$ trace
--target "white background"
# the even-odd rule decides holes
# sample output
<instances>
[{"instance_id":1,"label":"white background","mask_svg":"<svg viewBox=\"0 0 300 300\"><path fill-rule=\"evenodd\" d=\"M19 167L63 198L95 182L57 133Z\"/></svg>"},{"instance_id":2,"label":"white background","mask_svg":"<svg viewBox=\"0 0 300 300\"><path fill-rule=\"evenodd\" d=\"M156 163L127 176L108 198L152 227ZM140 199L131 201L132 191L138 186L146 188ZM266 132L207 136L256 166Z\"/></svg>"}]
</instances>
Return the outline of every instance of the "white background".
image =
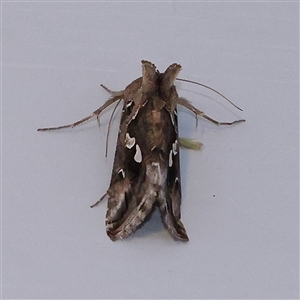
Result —
<instances>
[{"instance_id":1,"label":"white background","mask_svg":"<svg viewBox=\"0 0 300 300\"><path fill-rule=\"evenodd\" d=\"M299 143L299 3L285 2L131 2L47 2L2 2L2 9L2 286L2 298L61 298L234 298L299 298L299 203L298 147ZM128 240L111 242L104 231L106 201L92 210L89 206L105 193L109 184L120 112L116 114L110 135L108 159L104 156L107 125L112 107L102 115L100 130L95 120L75 129L44 133L35 131L38 127L55 126L73 122L88 115L108 99L108 94L98 86L102 83L115 90L119 90L141 75L141 59L151 60L161 72L174 61L183 66L180 77L208 84L223 93L245 110L241 113L214 93L197 86L180 82L176 84L179 93L213 118L223 121L245 118L248 122L230 127L217 127L201 119L196 129L194 115L181 108L179 113L181 136L196 138L205 144L200 152L181 150L181 170L183 195L182 218L190 238L188 243L175 242L164 228L158 212Z\"/></svg>"}]
</instances>

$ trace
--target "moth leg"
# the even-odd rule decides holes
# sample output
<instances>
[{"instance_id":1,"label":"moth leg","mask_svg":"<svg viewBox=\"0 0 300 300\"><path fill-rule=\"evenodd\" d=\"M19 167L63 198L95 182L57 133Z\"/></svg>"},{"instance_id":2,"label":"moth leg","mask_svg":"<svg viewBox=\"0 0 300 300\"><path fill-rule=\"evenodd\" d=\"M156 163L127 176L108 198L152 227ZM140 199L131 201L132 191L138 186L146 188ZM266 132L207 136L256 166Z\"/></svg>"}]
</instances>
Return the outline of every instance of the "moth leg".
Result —
<instances>
[{"instance_id":1,"label":"moth leg","mask_svg":"<svg viewBox=\"0 0 300 300\"><path fill-rule=\"evenodd\" d=\"M100 86L103 88L110 94L114 97L118 96L122 96L124 94L124 90L118 91L113 91L108 88L102 84Z\"/></svg>"},{"instance_id":2,"label":"moth leg","mask_svg":"<svg viewBox=\"0 0 300 300\"><path fill-rule=\"evenodd\" d=\"M101 198L92 205L89 207L93 208L99 204L107 195L107 193L105 193Z\"/></svg>"},{"instance_id":3,"label":"moth leg","mask_svg":"<svg viewBox=\"0 0 300 300\"><path fill-rule=\"evenodd\" d=\"M66 125L55 127L40 128L36 131L41 131L56 130L66 128L72 128L81 124L89 120L95 116L97 116L98 117L100 113L110 105L117 101L118 100L122 99L123 95L121 94L119 95L117 95L110 99L105 102L101 107L96 110L90 115L74 123Z\"/></svg>"},{"instance_id":4,"label":"moth leg","mask_svg":"<svg viewBox=\"0 0 300 300\"><path fill-rule=\"evenodd\" d=\"M197 115L211 122L216 125L231 125L236 123L245 122L245 120L243 119L238 120L231 122L220 122L208 116L202 111L199 110L195 107L186 99L182 97L179 97L177 103L185 107L190 110Z\"/></svg>"}]
</instances>

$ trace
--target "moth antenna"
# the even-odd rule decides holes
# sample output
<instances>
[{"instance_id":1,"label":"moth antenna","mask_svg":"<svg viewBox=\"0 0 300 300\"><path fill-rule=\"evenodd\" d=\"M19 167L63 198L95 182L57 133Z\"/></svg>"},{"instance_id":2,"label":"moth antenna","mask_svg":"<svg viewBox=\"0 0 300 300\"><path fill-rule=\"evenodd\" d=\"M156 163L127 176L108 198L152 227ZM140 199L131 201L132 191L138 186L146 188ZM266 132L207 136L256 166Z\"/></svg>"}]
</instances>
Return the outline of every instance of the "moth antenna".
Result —
<instances>
[{"instance_id":1,"label":"moth antenna","mask_svg":"<svg viewBox=\"0 0 300 300\"><path fill-rule=\"evenodd\" d=\"M226 100L232 105L236 108L240 110L240 111L244 111L236 105L230 100L222 94L216 90L204 84L199 83L195 81L179 78L176 78L176 80L186 82L195 84L206 88L216 93Z\"/></svg>"},{"instance_id":2,"label":"moth antenna","mask_svg":"<svg viewBox=\"0 0 300 300\"><path fill-rule=\"evenodd\" d=\"M121 97L117 103L114 108L110 118L107 132L106 141L106 146L105 157L107 157L108 151L108 139L111 125L112 121L112 119L117 108L122 99Z\"/></svg>"}]
</instances>

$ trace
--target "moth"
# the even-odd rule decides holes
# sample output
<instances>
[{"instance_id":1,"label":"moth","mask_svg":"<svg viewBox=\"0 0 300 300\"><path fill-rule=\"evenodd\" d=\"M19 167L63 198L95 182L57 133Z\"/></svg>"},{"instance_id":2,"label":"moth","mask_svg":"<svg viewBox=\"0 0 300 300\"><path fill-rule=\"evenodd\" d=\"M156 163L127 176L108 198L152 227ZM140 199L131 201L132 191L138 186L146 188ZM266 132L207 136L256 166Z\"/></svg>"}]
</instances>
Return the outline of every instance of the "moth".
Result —
<instances>
[{"instance_id":1,"label":"moth","mask_svg":"<svg viewBox=\"0 0 300 300\"><path fill-rule=\"evenodd\" d=\"M123 106L110 184L106 193L92 207L96 205L107 196L108 198L108 206L106 216L106 231L111 240L123 239L129 237L145 220L151 213L156 206L158 206L164 225L175 240L188 241L188 236L181 220L181 187L179 149L180 144L189 148L198 148L199 144L186 140L180 140L178 134L178 124L177 105L182 105L197 115L217 125L232 125L246 120L237 120L233 122L219 122L209 117L203 112L194 107L191 103L184 98L178 96L174 83L176 79L196 83L191 81L177 78L181 68L179 64L173 63L161 74L152 62L142 60L142 76L131 83L122 91L113 91L102 85L105 90L110 93L111 98L89 116L71 124L57 127L41 128L37 131L45 131L66 128L72 128L87 121L96 116L97 118L102 111L113 103L123 101Z\"/></svg>"}]
</instances>

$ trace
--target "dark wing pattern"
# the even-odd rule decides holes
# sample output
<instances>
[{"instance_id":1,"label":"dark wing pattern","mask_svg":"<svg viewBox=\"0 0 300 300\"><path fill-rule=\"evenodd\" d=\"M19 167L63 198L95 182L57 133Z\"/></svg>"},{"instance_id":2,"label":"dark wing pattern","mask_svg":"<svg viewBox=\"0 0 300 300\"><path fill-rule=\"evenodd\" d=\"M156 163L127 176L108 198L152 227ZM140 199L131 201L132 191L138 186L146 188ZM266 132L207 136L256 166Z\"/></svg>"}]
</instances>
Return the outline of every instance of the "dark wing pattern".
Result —
<instances>
[{"instance_id":1,"label":"dark wing pattern","mask_svg":"<svg viewBox=\"0 0 300 300\"><path fill-rule=\"evenodd\" d=\"M173 64L163 73L159 73L153 64L143 61L143 77L136 80L125 89L124 96L124 102L112 175L110 186L107 192L109 198L106 225L108 235L113 240L126 238L139 226L152 211L156 203L158 204L166 227L174 238L182 240L189 240L180 219L180 206L181 198L178 137L178 127L176 111L176 103L178 96L173 83L180 69L179 65Z\"/></svg>"}]
</instances>

